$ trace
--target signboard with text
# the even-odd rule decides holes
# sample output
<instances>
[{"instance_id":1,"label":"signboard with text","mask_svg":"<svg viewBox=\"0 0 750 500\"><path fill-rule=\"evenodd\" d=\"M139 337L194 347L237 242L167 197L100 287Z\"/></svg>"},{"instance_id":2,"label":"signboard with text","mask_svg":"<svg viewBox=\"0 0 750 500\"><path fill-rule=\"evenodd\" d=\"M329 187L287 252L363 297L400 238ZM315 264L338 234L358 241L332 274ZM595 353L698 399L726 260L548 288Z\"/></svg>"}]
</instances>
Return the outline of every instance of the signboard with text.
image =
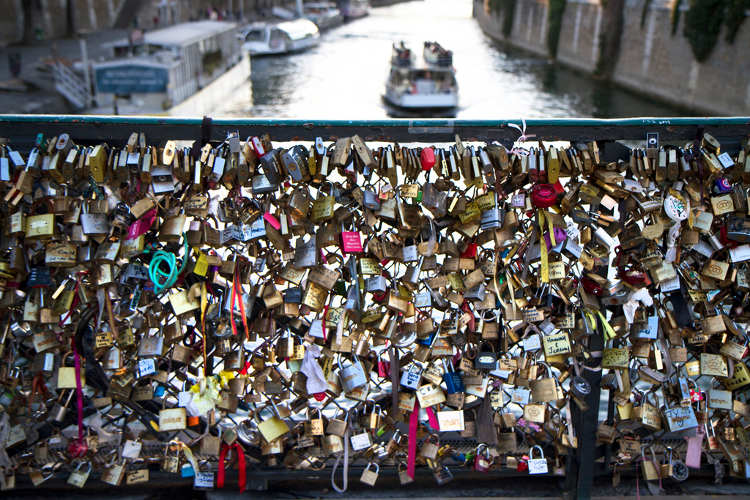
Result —
<instances>
[{"instance_id":1,"label":"signboard with text","mask_svg":"<svg viewBox=\"0 0 750 500\"><path fill-rule=\"evenodd\" d=\"M168 72L166 68L143 65L123 64L95 68L95 79L97 91L101 93L129 94L138 93L159 93L166 92L168 80Z\"/></svg>"}]
</instances>

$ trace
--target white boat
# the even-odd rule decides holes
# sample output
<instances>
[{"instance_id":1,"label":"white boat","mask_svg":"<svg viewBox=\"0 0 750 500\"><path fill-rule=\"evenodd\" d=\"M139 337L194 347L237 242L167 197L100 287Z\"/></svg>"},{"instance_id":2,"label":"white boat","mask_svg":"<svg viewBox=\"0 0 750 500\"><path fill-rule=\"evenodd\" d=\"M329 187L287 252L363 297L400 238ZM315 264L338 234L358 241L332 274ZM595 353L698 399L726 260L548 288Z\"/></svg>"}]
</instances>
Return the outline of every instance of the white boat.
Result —
<instances>
[{"instance_id":1,"label":"white boat","mask_svg":"<svg viewBox=\"0 0 750 500\"><path fill-rule=\"evenodd\" d=\"M339 0L339 7L343 16L345 21L360 18L368 15L369 13L370 5L369 0Z\"/></svg>"},{"instance_id":2,"label":"white boat","mask_svg":"<svg viewBox=\"0 0 750 500\"><path fill-rule=\"evenodd\" d=\"M278 23L255 23L248 26L241 31L240 36L243 42L242 49L251 55L261 55L282 54L305 50L318 44L320 39L319 29L314 23L307 19L298 19L290 21L286 21Z\"/></svg>"},{"instance_id":3,"label":"white boat","mask_svg":"<svg viewBox=\"0 0 750 500\"><path fill-rule=\"evenodd\" d=\"M135 114L161 114L199 92L208 88L218 79L229 72L230 68L242 66L243 74L238 77L245 80L250 75L250 64L238 65L244 59L236 36L237 28L236 23L205 20L196 22L183 23L153 31L109 44L113 51L113 58L91 64L97 106L87 111L94 113L111 113L115 110L120 113Z\"/></svg>"},{"instance_id":4,"label":"white boat","mask_svg":"<svg viewBox=\"0 0 750 500\"><path fill-rule=\"evenodd\" d=\"M344 20L343 15L333 2L312 2L304 4L304 17L316 24L321 31L327 30L342 24Z\"/></svg>"},{"instance_id":5,"label":"white boat","mask_svg":"<svg viewBox=\"0 0 750 500\"><path fill-rule=\"evenodd\" d=\"M458 106L458 87L452 62L452 53L433 42L426 42L423 54L420 59L401 42L397 47L394 43L390 74L386 83L384 98L394 106L410 109L425 109L454 108Z\"/></svg>"}]
</instances>

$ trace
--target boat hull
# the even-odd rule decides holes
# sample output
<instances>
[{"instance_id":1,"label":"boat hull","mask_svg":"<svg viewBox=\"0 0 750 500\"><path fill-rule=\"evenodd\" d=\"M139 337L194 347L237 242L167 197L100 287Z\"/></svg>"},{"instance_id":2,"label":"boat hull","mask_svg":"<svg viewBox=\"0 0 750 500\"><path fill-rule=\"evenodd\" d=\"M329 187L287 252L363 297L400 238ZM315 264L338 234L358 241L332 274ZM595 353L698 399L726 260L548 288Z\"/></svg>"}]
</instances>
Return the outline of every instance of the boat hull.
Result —
<instances>
[{"instance_id":1,"label":"boat hull","mask_svg":"<svg viewBox=\"0 0 750 500\"><path fill-rule=\"evenodd\" d=\"M395 106L407 109L430 109L453 108L458 107L458 97L456 93L434 94L400 94L389 90L385 93L384 97L388 102Z\"/></svg>"},{"instance_id":2,"label":"boat hull","mask_svg":"<svg viewBox=\"0 0 750 500\"><path fill-rule=\"evenodd\" d=\"M301 52L317 45L320 43L319 34L318 36L306 38L304 39L291 41L277 48L273 48L267 45L252 44L246 44L242 47L250 56L281 55L296 52Z\"/></svg>"}]
</instances>

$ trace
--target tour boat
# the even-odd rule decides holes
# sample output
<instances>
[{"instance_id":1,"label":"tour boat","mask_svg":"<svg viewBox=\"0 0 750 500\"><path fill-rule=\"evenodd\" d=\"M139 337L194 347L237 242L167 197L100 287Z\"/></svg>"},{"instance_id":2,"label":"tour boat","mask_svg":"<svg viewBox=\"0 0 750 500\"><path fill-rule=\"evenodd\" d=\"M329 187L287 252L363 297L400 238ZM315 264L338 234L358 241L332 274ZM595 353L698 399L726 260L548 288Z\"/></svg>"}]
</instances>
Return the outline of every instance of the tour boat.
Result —
<instances>
[{"instance_id":1,"label":"tour boat","mask_svg":"<svg viewBox=\"0 0 750 500\"><path fill-rule=\"evenodd\" d=\"M425 42L422 57L418 58L402 41L399 45L394 44L392 54L390 74L386 84L385 99L394 106L409 109L426 109L455 108L458 104L458 87L452 62L452 52L444 49L436 42Z\"/></svg>"},{"instance_id":2,"label":"tour boat","mask_svg":"<svg viewBox=\"0 0 750 500\"><path fill-rule=\"evenodd\" d=\"M345 21L360 18L368 15L369 13L370 5L369 0L339 0L339 7L343 16Z\"/></svg>"},{"instance_id":3,"label":"tour boat","mask_svg":"<svg viewBox=\"0 0 750 500\"><path fill-rule=\"evenodd\" d=\"M304 4L304 16L317 25L320 31L323 31L341 25L344 19L341 12L333 2L312 2Z\"/></svg>"},{"instance_id":4,"label":"tour boat","mask_svg":"<svg viewBox=\"0 0 750 500\"><path fill-rule=\"evenodd\" d=\"M299 18L294 20L277 23L254 23L243 29L240 35L244 42L242 48L252 56L261 55L276 55L305 50L318 44L320 40L319 28L309 19Z\"/></svg>"},{"instance_id":5,"label":"tour boat","mask_svg":"<svg viewBox=\"0 0 750 500\"><path fill-rule=\"evenodd\" d=\"M204 20L178 24L144 33L135 32L128 38L108 44L113 51L112 58L91 64L95 94L96 106L87 110L91 113L108 113L137 114L163 114L201 93L212 93L212 87L218 83L223 87L230 87L249 78L250 66L247 56L243 56L236 36L237 24L230 22ZM202 102L207 101L203 95Z\"/></svg>"}]
</instances>

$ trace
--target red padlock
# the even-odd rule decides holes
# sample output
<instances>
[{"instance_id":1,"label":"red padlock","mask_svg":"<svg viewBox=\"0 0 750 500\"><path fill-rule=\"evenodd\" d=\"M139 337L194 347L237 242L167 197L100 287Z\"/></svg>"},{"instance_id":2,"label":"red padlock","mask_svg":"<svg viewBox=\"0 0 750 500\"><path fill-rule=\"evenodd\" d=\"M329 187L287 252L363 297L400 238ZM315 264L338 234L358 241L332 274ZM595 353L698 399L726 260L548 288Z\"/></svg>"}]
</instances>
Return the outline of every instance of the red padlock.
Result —
<instances>
[{"instance_id":1,"label":"red padlock","mask_svg":"<svg viewBox=\"0 0 750 500\"><path fill-rule=\"evenodd\" d=\"M477 446L474 462L474 470L481 472L488 472L491 467L493 462L486 444L481 444Z\"/></svg>"},{"instance_id":2,"label":"red padlock","mask_svg":"<svg viewBox=\"0 0 750 500\"><path fill-rule=\"evenodd\" d=\"M537 208L543 209L553 206L556 202L558 194L554 185L548 184L537 184L532 188L531 197L532 204Z\"/></svg>"},{"instance_id":3,"label":"red padlock","mask_svg":"<svg viewBox=\"0 0 750 500\"><path fill-rule=\"evenodd\" d=\"M461 258L475 258L477 254L477 252L478 244L473 242L468 244L465 250L460 255Z\"/></svg>"},{"instance_id":4,"label":"red padlock","mask_svg":"<svg viewBox=\"0 0 750 500\"><path fill-rule=\"evenodd\" d=\"M427 171L431 170L435 164L435 155L433 147L428 147L421 150L420 157L422 170Z\"/></svg>"}]
</instances>

